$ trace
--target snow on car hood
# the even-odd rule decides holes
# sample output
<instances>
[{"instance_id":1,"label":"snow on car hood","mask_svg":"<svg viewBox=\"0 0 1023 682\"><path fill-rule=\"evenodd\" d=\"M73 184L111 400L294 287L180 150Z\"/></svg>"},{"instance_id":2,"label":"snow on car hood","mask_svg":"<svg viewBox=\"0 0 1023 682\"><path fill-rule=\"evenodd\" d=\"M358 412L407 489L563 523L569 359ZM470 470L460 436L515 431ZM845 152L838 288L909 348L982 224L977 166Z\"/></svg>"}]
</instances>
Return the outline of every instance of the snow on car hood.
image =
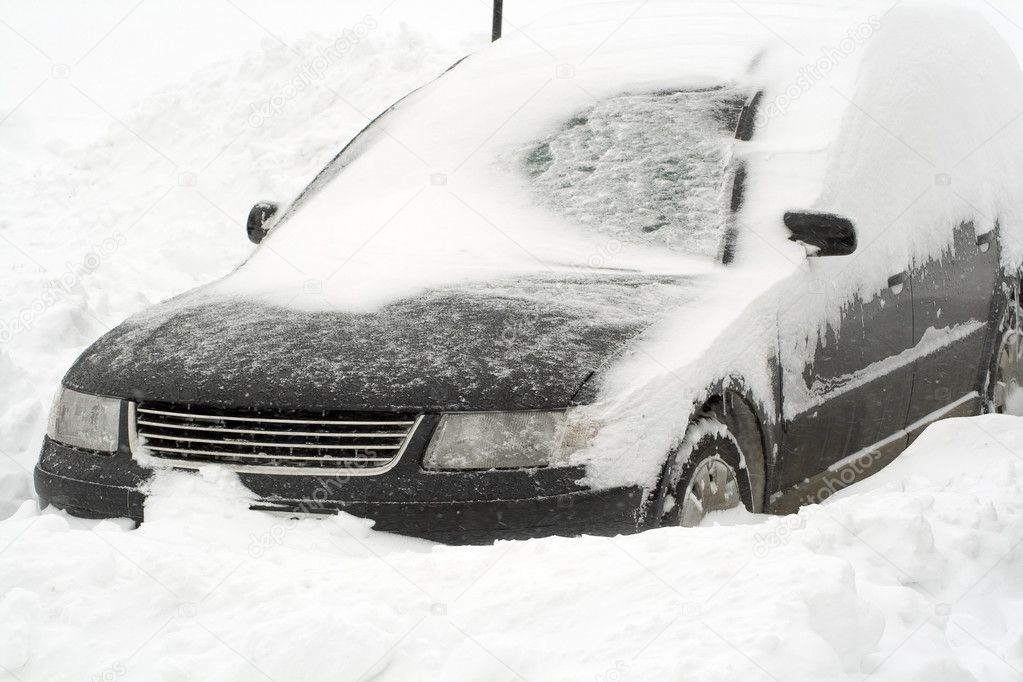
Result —
<instances>
[{"instance_id":1,"label":"snow on car hood","mask_svg":"<svg viewBox=\"0 0 1023 682\"><path fill-rule=\"evenodd\" d=\"M99 340L69 371L64 384L87 392L129 398L237 407L374 410L484 410L556 408L568 406L589 376L664 311L689 299L694 284L686 280L619 275L551 276L498 282L474 287L432 290L367 313L297 311L239 299L206 300L204 296L186 295L128 320Z\"/></svg>"}]
</instances>

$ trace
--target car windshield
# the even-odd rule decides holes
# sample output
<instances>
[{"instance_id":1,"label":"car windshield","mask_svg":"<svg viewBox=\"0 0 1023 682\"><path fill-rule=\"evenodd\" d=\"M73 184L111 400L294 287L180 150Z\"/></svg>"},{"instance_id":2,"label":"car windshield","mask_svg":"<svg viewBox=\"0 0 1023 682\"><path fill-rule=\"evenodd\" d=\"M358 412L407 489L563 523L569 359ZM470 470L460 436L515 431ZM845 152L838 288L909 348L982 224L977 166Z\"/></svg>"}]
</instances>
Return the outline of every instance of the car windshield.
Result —
<instances>
[{"instance_id":1,"label":"car windshield","mask_svg":"<svg viewBox=\"0 0 1023 682\"><path fill-rule=\"evenodd\" d=\"M746 88L730 85L738 79L682 76L651 78L651 61L631 66L600 82L549 77L549 64L533 54L508 78L495 81L488 59L469 59L388 109L336 156L284 214L260 249L217 288L222 294L253 296L292 307L369 309L427 289L557 270L602 269L689 276L716 268L731 221L728 198L734 173L735 130L746 98ZM746 68L740 54L734 66Z\"/></svg>"},{"instance_id":2,"label":"car windshield","mask_svg":"<svg viewBox=\"0 0 1023 682\"><path fill-rule=\"evenodd\" d=\"M723 195L731 186L731 155L736 127L746 97L743 92L730 88L623 95L607 99L568 121L562 128L526 151L523 166L540 201L577 222L624 241L661 245L691 255L717 256L728 220L727 203Z\"/></svg>"},{"instance_id":3,"label":"car windshield","mask_svg":"<svg viewBox=\"0 0 1023 682\"><path fill-rule=\"evenodd\" d=\"M558 131L524 150L522 164L539 202L578 223L599 230L620 241L664 246L687 255L718 257L728 217L724 193L730 189L734 169L730 164L736 127L747 95L737 88L719 87L705 89L628 94L606 99L568 120ZM386 130L387 117L400 106L400 101L376 118L333 158L287 210L288 216L352 162Z\"/></svg>"}]
</instances>

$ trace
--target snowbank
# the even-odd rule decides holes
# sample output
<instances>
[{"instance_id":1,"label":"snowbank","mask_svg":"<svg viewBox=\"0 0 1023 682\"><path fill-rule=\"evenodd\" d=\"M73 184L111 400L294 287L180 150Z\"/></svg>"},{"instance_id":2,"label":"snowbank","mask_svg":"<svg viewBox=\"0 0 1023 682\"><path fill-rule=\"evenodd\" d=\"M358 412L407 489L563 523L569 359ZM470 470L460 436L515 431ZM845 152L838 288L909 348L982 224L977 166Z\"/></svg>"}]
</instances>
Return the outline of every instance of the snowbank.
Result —
<instances>
[{"instance_id":1,"label":"snowbank","mask_svg":"<svg viewBox=\"0 0 1023 682\"><path fill-rule=\"evenodd\" d=\"M247 493L230 474L162 476L142 528L129 532L121 522L83 522L25 504L16 516L0 524L0 664L19 680L81 679L92 675L131 679L305 680L514 679L859 680L1016 681L1023 667L1023 544L1023 428L1015 418L992 416L943 422L930 428L894 467L825 503L786 517L722 516L694 529L664 529L631 537L540 540L461 548L437 546L376 533L354 518L297 521L246 510Z\"/></svg>"}]
</instances>

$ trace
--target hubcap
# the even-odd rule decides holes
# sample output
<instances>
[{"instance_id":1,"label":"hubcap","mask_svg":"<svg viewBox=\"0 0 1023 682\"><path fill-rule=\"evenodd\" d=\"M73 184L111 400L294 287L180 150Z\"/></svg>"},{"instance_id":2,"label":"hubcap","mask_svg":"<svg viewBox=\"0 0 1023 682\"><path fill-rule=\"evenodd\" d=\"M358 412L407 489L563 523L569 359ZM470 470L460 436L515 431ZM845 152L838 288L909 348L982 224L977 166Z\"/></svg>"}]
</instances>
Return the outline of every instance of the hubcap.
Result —
<instances>
[{"instance_id":1,"label":"hubcap","mask_svg":"<svg viewBox=\"0 0 1023 682\"><path fill-rule=\"evenodd\" d=\"M992 412L1017 416L1023 416L1023 330L1021 326L1023 321L1014 291L1000 328L1002 336L998 351L991 393Z\"/></svg>"},{"instance_id":2,"label":"hubcap","mask_svg":"<svg viewBox=\"0 0 1023 682\"><path fill-rule=\"evenodd\" d=\"M696 468L684 494L682 502L681 525L685 527L693 527L699 525L707 513L736 507L742 503L735 474L731 467L719 457L715 456L702 461Z\"/></svg>"}]
</instances>

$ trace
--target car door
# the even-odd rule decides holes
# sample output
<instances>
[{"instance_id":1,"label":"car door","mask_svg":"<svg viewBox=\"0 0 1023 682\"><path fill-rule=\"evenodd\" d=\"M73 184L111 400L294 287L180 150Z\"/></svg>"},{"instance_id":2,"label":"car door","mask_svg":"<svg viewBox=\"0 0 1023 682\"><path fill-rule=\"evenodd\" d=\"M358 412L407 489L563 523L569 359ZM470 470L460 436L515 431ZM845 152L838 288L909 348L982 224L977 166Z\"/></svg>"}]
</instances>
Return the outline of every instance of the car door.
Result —
<instances>
[{"instance_id":1,"label":"car door","mask_svg":"<svg viewBox=\"0 0 1023 682\"><path fill-rule=\"evenodd\" d=\"M994 229L978 236L973 222L965 222L955 228L952 243L941 255L914 269L912 275L914 307L914 347L917 353L914 384L908 416L908 424L925 422L951 411L968 414L977 411L981 402L975 393L982 384L982 374L987 371L990 355L989 319L999 266L999 251Z\"/></svg>"},{"instance_id":2,"label":"car door","mask_svg":"<svg viewBox=\"0 0 1023 682\"><path fill-rule=\"evenodd\" d=\"M776 490L785 490L813 477L839 461L883 443L889 445L901 437L912 392L914 364L908 354L913 345L913 307L909 272L894 272L872 297L855 297L843 307L839 324L828 327L822 339L805 347L803 355L780 352L783 424L781 456L776 466ZM808 260L809 273L801 284L818 287L817 296L839 296L826 286L831 268L856 267L855 263L842 259ZM797 298L778 316L782 338L804 315L808 300ZM839 307L837 301L825 301L824 309Z\"/></svg>"}]
</instances>

